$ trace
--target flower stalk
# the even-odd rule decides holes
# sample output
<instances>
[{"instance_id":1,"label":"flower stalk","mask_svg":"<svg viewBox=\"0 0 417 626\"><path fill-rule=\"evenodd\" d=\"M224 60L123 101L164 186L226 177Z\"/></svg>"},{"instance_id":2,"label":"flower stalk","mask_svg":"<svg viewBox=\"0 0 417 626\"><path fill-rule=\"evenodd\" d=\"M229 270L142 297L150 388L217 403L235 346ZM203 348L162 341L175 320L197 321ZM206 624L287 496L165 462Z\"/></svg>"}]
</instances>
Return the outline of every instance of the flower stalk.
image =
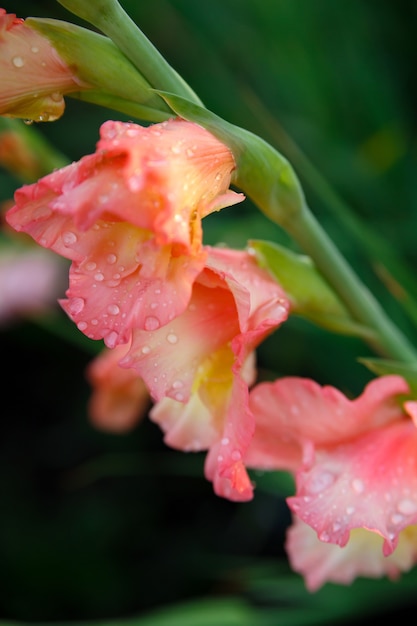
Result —
<instances>
[{"instance_id":1,"label":"flower stalk","mask_svg":"<svg viewBox=\"0 0 417 626\"><path fill-rule=\"evenodd\" d=\"M377 353L383 356L409 363L415 363L417 359L417 352L405 336L386 314L373 295L361 281L318 222L307 205L300 182L290 163L277 151L265 141L246 130L230 124L206 109L197 106L171 94L161 93L173 110L185 119L199 123L228 145L235 157L237 166L233 181L259 208L268 218L285 230L311 259L358 323L375 331L368 342Z\"/></svg>"},{"instance_id":2,"label":"flower stalk","mask_svg":"<svg viewBox=\"0 0 417 626\"><path fill-rule=\"evenodd\" d=\"M57 0L60 4L70 11L93 25L110 38L149 82L156 89L161 89L175 93L201 106L201 101L189 86L168 63L161 54L138 27L116 0L92 0L88 2L81 0Z\"/></svg>"}]
</instances>

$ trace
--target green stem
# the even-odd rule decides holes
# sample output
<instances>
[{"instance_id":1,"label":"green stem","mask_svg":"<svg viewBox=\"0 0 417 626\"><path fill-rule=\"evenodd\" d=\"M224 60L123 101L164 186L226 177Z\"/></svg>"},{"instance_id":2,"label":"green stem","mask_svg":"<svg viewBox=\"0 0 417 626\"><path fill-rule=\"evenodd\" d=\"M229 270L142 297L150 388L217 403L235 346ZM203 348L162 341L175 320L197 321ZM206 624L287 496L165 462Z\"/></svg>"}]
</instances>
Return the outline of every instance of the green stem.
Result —
<instances>
[{"instance_id":1,"label":"green stem","mask_svg":"<svg viewBox=\"0 0 417 626\"><path fill-rule=\"evenodd\" d=\"M349 205L343 200L333 187L268 110L252 90L245 88L243 92L243 97L256 120L266 128L274 140L279 150L286 155L300 175L321 199L331 213L335 215L343 225L355 238L365 252L370 256L370 260L379 277L398 300L411 320L417 325L417 302L412 295L415 283L415 276L394 248L386 245L386 241L373 229L356 217Z\"/></svg>"},{"instance_id":2,"label":"green stem","mask_svg":"<svg viewBox=\"0 0 417 626\"><path fill-rule=\"evenodd\" d=\"M373 347L378 353L391 358L413 363L417 362L417 352L408 340L386 314L372 294L360 280L322 228L306 204L304 209L290 221L286 223L286 230L298 244L304 252L310 256L319 270L343 301L348 309L357 321L374 330L376 338L373 342Z\"/></svg>"},{"instance_id":3,"label":"green stem","mask_svg":"<svg viewBox=\"0 0 417 626\"><path fill-rule=\"evenodd\" d=\"M171 92L183 97L192 102L202 105L201 101L190 87L169 64L153 44L147 38L116 0L57 0L60 4L83 19L91 23L111 39L155 89Z\"/></svg>"}]
</instances>

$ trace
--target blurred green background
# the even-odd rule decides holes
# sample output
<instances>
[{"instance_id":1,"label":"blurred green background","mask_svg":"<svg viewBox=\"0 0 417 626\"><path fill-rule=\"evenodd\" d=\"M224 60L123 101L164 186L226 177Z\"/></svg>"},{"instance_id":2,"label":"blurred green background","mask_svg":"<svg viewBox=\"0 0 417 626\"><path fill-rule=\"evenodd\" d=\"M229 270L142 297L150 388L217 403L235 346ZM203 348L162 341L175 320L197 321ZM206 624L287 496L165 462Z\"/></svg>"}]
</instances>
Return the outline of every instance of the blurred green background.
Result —
<instances>
[{"instance_id":1,"label":"blurred green background","mask_svg":"<svg viewBox=\"0 0 417 626\"><path fill-rule=\"evenodd\" d=\"M147 420L126 436L102 434L90 425L86 408L90 390L83 372L99 347L84 339L58 308L52 320L17 321L0 330L0 347L3 359L0 459L0 617L3 621L42 622L129 620L144 626L276 626L338 624L367 624L383 615L400 616L415 605L415 571L396 582L359 580L347 588L329 584L313 595L306 591L302 579L289 570L282 544L290 519L284 499L293 489L286 476L253 474L257 487L254 501L239 505L217 498L203 476L204 454L183 454L164 447L159 429ZM417 94L415 81L417 8L416 0L222 0L123 0L122 6L213 112L264 137L284 153L300 176L311 208L342 251L402 330L417 342L416 310L393 285L399 281L412 298L417 296L414 275L417 258L416 114ZM258 359L261 376L299 375L337 386L349 395L357 395L372 376L356 358L372 354L360 341L330 334L294 317L260 347ZM35 126L53 145L73 161L94 150L100 124L108 118L127 120L123 115L67 98L66 114L57 122ZM205 220L205 241L243 248L248 238L272 239L293 247L292 243L248 201ZM20 17L41 16L83 23L52 0L5 2L1 6ZM10 199L21 182L0 169L0 201Z\"/></svg>"}]
</instances>

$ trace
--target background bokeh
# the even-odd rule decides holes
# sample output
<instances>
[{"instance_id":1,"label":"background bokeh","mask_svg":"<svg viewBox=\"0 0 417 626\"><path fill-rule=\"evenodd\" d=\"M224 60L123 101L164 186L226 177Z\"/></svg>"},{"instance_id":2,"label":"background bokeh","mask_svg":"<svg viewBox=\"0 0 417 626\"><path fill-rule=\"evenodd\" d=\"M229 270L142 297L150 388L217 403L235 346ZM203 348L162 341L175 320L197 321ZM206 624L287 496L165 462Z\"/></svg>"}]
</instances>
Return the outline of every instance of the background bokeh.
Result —
<instances>
[{"instance_id":1,"label":"background bokeh","mask_svg":"<svg viewBox=\"0 0 417 626\"><path fill-rule=\"evenodd\" d=\"M302 579L289 570L282 544L290 518L284 500L293 487L285 475L253 473L257 494L251 503L236 504L217 498L203 476L204 455L179 453L164 446L159 428L146 419L129 434L116 436L97 431L88 421L87 406L90 390L84 370L100 347L83 338L58 308L47 317L9 321L0 331L2 374L0 457L0 615L2 621L43 622L129 620L143 626L228 626L299 626L310 624L367 624L383 615L400 616L415 605L416 571L396 582L360 580L345 588L329 584L313 595L306 591ZM416 314L401 303L402 291L395 287L398 281L416 296L415 270L417 258L416 112L417 94L415 81L417 8L415 0L223 0L122 0L122 6L213 112L264 137L288 158L301 178L310 206L335 242L400 327L417 342ZM261 376L302 375L335 386L354 397L372 376L356 359L371 353L360 341L331 334L294 317L261 346L258 357ZM56 122L35 128L72 161L94 150L100 124L108 118L127 120L123 115L67 98L66 114ZM248 201L205 219L205 242L244 247L248 238L272 239L293 247L292 242ZM20 16L52 17L82 23L53 0L3 1L3 8ZM0 169L0 201L9 200L21 182Z\"/></svg>"}]
</instances>

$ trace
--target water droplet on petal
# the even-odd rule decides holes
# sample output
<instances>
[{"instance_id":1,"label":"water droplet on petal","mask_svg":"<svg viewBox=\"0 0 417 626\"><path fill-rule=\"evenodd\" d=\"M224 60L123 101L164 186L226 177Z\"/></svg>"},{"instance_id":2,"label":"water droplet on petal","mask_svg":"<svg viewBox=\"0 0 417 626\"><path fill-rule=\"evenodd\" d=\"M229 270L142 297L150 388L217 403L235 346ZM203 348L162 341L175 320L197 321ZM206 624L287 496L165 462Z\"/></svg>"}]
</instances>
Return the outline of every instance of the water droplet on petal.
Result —
<instances>
[{"instance_id":1,"label":"water droplet on petal","mask_svg":"<svg viewBox=\"0 0 417 626\"><path fill-rule=\"evenodd\" d=\"M176 334L173 333L169 333L167 337L167 341L172 344L176 344L178 342L178 338Z\"/></svg>"},{"instance_id":2,"label":"water droplet on petal","mask_svg":"<svg viewBox=\"0 0 417 626\"><path fill-rule=\"evenodd\" d=\"M179 389L183 387L183 382L180 380L175 380L172 385L173 388L175 389Z\"/></svg>"},{"instance_id":3,"label":"water droplet on petal","mask_svg":"<svg viewBox=\"0 0 417 626\"><path fill-rule=\"evenodd\" d=\"M117 256L114 254L110 254L107 256L107 260L108 264L112 264L116 263L117 259Z\"/></svg>"},{"instance_id":4,"label":"water droplet on petal","mask_svg":"<svg viewBox=\"0 0 417 626\"><path fill-rule=\"evenodd\" d=\"M221 440L221 444L227 446L230 442L230 441L228 437L225 437Z\"/></svg>"},{"instance_id":5,"label":"water droplet on petal","mask_svg":"<svg viewBox=\"0 0 417 626\"><path fill-rule=\"evenodd\" d=\"M147 345L144 345L141 350L142 353L145 354L149 354L151 352L151 348Z\"/></svg>"},{"instance_id":6,"label":"water droplet on petal","mask_svg":"<svg viewBox=\"0 0 417 626\"><path fill-rule=\"evenodd\" d=\"M153 316L148 316L145 320L145 330L150 331L156 330L159 328L160 324L159 319Z\"/></svg>"},{"instance_id":7,"label":"water droplet on petal","mask_svg":"<svg viewBox=\"0 0 417 626\"><path fill-rule=\"evenodd\" d=\"M85 304L85 302L83 298L75 297L77 298L72 298L69 302L69 313L72 315L76 315L80 313L81 313L84 308Z\"/></svg>"},{"instance_id":8,"label":"water droplet on petal","mask_svg":"<svg viewBox=\"0 0 417 626\"><path fill-rule=\"evenodd\" d=\"M25 63L24 59L20 56L14 56L12 60L13 65L17 68L19 68L23 67Z\"/></svg>"},{"instance_id":9,"label":"water droplet on petal","mask_svg":"<svg viewBox=\"0 0 417 626\"><path fill-rule=\"evenodd\" d=\"M363 481L359 479L354 479L352 482L352 487L355 492L358 493L358 494L363 492L365 487Z\"/></svg>"},{"instance_id":10,"label":"water droplet on petal","mask_svg":"<svg viewBox=\"0 0 417 626\"><path fill-rule=\"evenodd\" d=\"M36 46L32 46L31 49L32 52L35 53L39 52L39 47Z\"/></svg>"},{"instance_id":11,"label":"water droplet on petal","mask_svg":"<svg viewBox=\"0 0 417 626\"><path fill-rule=\"evenodd\" d=\"M318 493L330 487L334 483L335 479L335 475L328 471L320 472L313 476L308 485L308 490L313 493Z\"/></svg>"},{"instance_id":12,"label":"water droplet on petal","mask_svg":"<svg viewBox=\"0 0 417 626\"><path fill-rule=\"evenodd\" d=\"M120 309L118 305L116 304L112 304L107 307L108 314L109 313L112 315L117 315L120 313Z\"/></svg>"},{"instance_id":13,"label":"water droplet on petal","mask_svg":"<svg viewBox=\"0 0 417 626\"><path fill-rule=\"evenodd\" d=\"M85 331L87 327L87 323L83 321L77 324L77 328L81 331Z\"/></svg>"},{"instance_id":14,"label":"water droplet on petal","mask_svg":"<svg viewBox=\"0 0 417 626\"><path fill-rule=\"evenodd\" d=\"M63 242L65 246L70 246L76 243L77 241L77 235L71 231L67 231L63 233L62 238Z\"/></svg>"},{"instance_id":15,"label":"water droplet on petal","mask_svg":"<svg viewBox=\"0 0 417 626\"><path fill-rule=\"evenodd\" d=\"M97 266L95 262L88 262L87 264L86 262L85 269L88 271L93 271L95 270Z\"/></svg>"},{"instance_id":16,"label":"water droplet on petal","mask_svg":"<svg viewBox=\"0 0 417 626\"><path fill-rule=\"evenodd\" d=\"M174 396L177 401L182 402L184 399L184 395L181 393L179 392L174 395L176 396Z\"/></svg>"},{"instance_id":17,"label":"water droplet on petal","mask_svg":"<svg viewBox=\"0 0 417 626\"><path fill-rule=\"evenodd\" d=\"M233 461L239 461L241 459L241 455L240 451L236 450L235 450L231 452L231 457Z\"/></svg>"},{"instance_id":18,"label":"water droplet on petal","mask_svg":"<svg viewBox=\"0 0 417 626\"><path fill-rule=\"evenodd\" d=\"M399 524L404 520L404 516L403 515L394 513L391 517L391 521L394 525L398 525Z\"/></svg>"},{"instance_id":19,"label":"water droplet on petal","mask_svg":"<svg viewBox=\"0 0 417 626\"><path fill-rule=\"evenodd\" d=\"M94 279L100 282L104 280L104 276L101 272L97 272L94 276Z\"/></svg>"},{"instance_id":20,"label":"water droplet on petal","mask_svg":"<svg viewBox=\"0 0 417 626\"><path fill-rule=\"evenodd\" d=\"M114 348L116 345L118 336L116 332L112 331L114 332L109 333L104 339L105 343L108 348Z\"/></svg>"},{"instance_id":21,"label":"water droplet on petal","mask_svg":"<svg viewBox=\"0 0 417 626\"><path fill-rule=\"evenodd\" d=\"M417 512L417 502L414 501L409 499L405 499L400 501L397 507L399 512L405 515L409 515L414 514Z\"/></svg>"}]
</instances>

